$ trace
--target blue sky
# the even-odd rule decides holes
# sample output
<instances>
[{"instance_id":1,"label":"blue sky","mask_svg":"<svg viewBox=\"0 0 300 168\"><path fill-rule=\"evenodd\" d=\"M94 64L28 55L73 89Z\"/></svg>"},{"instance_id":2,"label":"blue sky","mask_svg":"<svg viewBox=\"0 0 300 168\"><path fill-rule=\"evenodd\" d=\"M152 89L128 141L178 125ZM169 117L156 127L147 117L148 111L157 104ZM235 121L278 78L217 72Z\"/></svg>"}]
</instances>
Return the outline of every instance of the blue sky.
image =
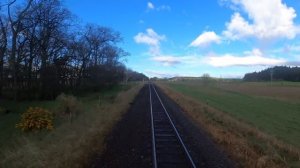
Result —
<instances>
[{"instance_id":1,"label":"blue sky","mask_svg":"<svg viewBox=\"0 0 300 168\"><path fill-rule=\"evenodd\" d=\"M186 1L180 0L153 0L149 1L139 0L65 0L66 7L80 19L84 23L96 23L103 26L110 27L120 32L124 40L121 45L130 55L125 63L129 68L146 74L151 77L155 76L160 77L183 76L200 76L205 73L209 73L211 76L220 77L242 77L245 73L259 70L276 65L288 65L292 66L299 65L300 59L300 15L300 0L190 0Z\"/></svg>"}]
</instances>

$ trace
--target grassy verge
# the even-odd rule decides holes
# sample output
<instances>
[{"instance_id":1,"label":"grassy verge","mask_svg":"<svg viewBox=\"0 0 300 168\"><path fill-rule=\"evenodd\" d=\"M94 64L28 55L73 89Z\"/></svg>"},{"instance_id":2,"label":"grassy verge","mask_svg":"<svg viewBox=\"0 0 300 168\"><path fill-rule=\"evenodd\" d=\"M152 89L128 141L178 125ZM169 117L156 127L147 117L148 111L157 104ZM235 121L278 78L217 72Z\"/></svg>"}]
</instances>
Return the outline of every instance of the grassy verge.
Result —
<instances>
[{"instance_id":1,"label":"grassy verge","mask_svg":"<svg viewBox=\"0 0 300 168\"><path fill-rule=\"evenodd\" d=\"M299 166L299 132L299 114L297 111L299 105L279 101L272 99L260 98L233 92L224 91L217 88L213 88L206 86L192 85L188 85L180 83L160 83L159 86L184 109L187 114L197 123L207 130L208 132L217 143L229 152L232 158L238 162L240 167L295 167Z\"/></svg>"},{"instance_id":2,"label":"grassy verge","mask_svg":"<svg viewBox=\"0 0 300 168\"><path fill-rule=\"evenodd\" d=\"M98 152L102 150L105 136L116 122L120 119L123 113L128 109L129 105L142 86L141 84L121 86L99 93L88 94L78 98L79 103L81 107L82 112L70 122L63 119L57 119L54 131L50 132L43 132L23 133L15 129L15 125L20 116L19 113L24 111L28 106L40 106L51 110L55 110L58 104L56 101L40 102L26 102L15 104L12 102L1 102L1 106L16 107L16 109L11 108L13 112L0 116L1 123L0 128L1 130L0 149L0 167L82 167L87 164L90 156L97 151Z\"/></svg>"}]
</instances>

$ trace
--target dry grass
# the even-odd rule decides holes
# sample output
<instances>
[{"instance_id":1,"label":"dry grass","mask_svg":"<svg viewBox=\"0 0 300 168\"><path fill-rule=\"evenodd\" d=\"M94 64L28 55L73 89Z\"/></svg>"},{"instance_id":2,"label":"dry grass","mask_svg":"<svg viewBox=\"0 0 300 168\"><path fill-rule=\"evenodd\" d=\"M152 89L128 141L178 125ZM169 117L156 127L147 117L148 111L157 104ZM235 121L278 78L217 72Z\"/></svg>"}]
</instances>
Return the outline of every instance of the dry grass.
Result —
<instances>
[{"instance_id":1,"label":"dry grass","mask_svg":"<svg viewBox=\"0 0 300 168\"><path fill-rule=\"evenodd\" d=\"M66 95L63 93L56 98L57 103L58 101L58 106L56 110L55 111L56 116L58 116L64 118L68 118L69 121L73 121L71 120L78 115L83 111L82 104L75 96L70 95Z\"/></svg>"},{"instance_id":2,"label":"dry grass","mask_svg":"<svg viewBox=\"0 0 300 168\"><path fill-rule=\"evenodd\" d=\"M88 163L91 155L102 150L104 145L104 138L116 122L120 119L122 115L129 107L130 102L132 101L142 86L141 83L140 85L136 85L126 91L119 93L113 101L109 103L100 103L98 99L88 104L89 108L77 117L71 122L73 123L67 122L62 124L51 133L39 133L39 135L34 134L19 137L14 140L14 146L10 146L4 149L1 149L0 155L1 159L0 163L0 167L77 167L85 167Z\"/></svg>"},{"instance_id":3,"label":"dry grass","mask_svg":"<svg viewBox=\"0 0 300 168\"><path fill-rule=\"evenodd\" d=\"M196 123L201 127L204 128L216 143L229 153L231 158L236 161L238 167L258 167L256 168L265 167L287 167L291 166L291 162L296 162L300 160L300 150L276 139L243 122L236 119L221 111L215 109L207 105L182 94L171 89L166 85L159 83L159 87L170 97L179 104L187 115Z\"/></svg>"}]
</instances>

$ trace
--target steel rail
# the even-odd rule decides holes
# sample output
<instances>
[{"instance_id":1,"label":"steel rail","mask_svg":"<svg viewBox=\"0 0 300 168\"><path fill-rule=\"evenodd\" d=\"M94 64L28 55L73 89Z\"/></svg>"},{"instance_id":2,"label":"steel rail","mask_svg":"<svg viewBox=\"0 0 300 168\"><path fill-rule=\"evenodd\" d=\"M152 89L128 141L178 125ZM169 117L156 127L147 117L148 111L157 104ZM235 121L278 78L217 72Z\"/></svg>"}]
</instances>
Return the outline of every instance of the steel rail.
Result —
<instances>
[{"instance_id":1,"label":"steel rail","mask_svg":"<svg viewBox=\"0 0 300 168\"><path fill-rule=\"evenodd\" d=\"M151 122L152 138L152 147L153 163L153 167L156 168L157 168L157 164L156 151L155 137L154 128L154 121L153 116L152 103L151 88L150 84L151 86L150 82L149 84L150 100L150 104L151 118Z\"/></svg>"},{"instance_id":2,"label":"steel rail","mask_svg":"<svg viewBox=\"0 0 300 168\"><path fill-rule=\"evenodd\" d=\"M152 87L154 90L164 110L164 111L168 118L175 132L177 137L180 142L180 143L183 148L186 155L193 168L196 168L196 166L192 158L187 149L187 148L184 143L172 120L170 117L170 116L163 103L154 86L152 84ZM154 123L153 122L153 114L152 117L152 127ZM150 90L150 97L151 95L151 88ZM151 108L151 115L152 113L152 107ZM152 106L152 102L151 101L151 106ZM152 131L153 134L152 135L155 133ZM152 128L153 130L153 127ZM155 142L155 139L154 140ZM156 161L156 158L155 159Z\"/></svg>"}]
</instances>

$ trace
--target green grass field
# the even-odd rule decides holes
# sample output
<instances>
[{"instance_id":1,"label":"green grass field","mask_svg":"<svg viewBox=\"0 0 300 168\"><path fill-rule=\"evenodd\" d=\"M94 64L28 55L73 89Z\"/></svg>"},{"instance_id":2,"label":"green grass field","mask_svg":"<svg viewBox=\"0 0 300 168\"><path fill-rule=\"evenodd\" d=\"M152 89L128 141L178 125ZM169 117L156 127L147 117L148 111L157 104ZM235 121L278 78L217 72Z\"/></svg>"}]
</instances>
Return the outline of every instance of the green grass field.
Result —
<instances>
[{"instance_id":1,"label":"green grass field","mask_svg":"<svg viewBox=\"0 0 300 168\"><path fill-rule=\"evenodd\" d=\"M295 146L300 147L300 102L294 102L282 101L266 96L257 96L234 91L230 90L230 91L223 89L216 84L210 85L203 85L196 81L188 81L184 82L169 82L168 85L173 89L211 106L227 113L234 117L246 122L268 134ZM270 87L270 84L266 83L239 83L242 85L262 85L262 87ZM295 87L300 85L297 83L275 83L272 85L282 85Z\"/></svg>"},{"instance_id":2,"label":"green grass field","mask_svg":"<svg viewBox=\"0 0 300 168\"><path fill-rule=\"evenodd\" d=\"M20 119L20 114L24 112L30 107L41 107L49 110L52 111L56 109L59 103L55 100L49 101L25 101L17 102L9 100L2 100L0 103L0 107L4 108L5 109L9 109L10 113L6 114L5 115L3 111L0 115L0 147L9 145L10 142L13 142L13 139L22 135L24 135L19 130L15 128L16 123L18 123ZM93 105L99 101L99 95L102 102L102 103L106 103L112 100L117 94L118 93L123 90L129 89L130 86L116 86L112 88L102 92L90 93L82 95L78 97L79 101L81 101L84 109L87 110L93 107Z\"/></svg>"},{"instance_id":3,"label":"green grass field","mask_svg":"<svg viewBox=\"0 0 300 168\"><path fill-rule=\"evenodd\" d=\"M57 106L57 102L55 101L31 101L17 102L6 100L1 100L0 102L0 106L4 109L8 109L10 112L6 114L4 112L0 113L0 131L1 129L0 136L0 149L4 146L10 145L10 143L13 143L13 139L22 135L22 134L19 130L15 128L16 123L18 123L20 119L20 114L24 112L29 107L40 107L45 108L51 110L55 109Z\"/></svg>"},{"instance_id":4,"label":"green grass field","mask_svg":"<svg viewBox=\"0 0 300 168\"><path fill-rule=\"evenodd\" d=\"M17 102L5 100L0 102L0 107L11 110L8 114L0 112L0 167L82 167L92 152L95 150L99 151L102 147L106 132L108 132L116 121L121 117L122 113L128 106L137 93L141 85L139 84L129 84L127 85L121 85L105 90L98 92L84 94L77 98L81 111L72 121L56 116L54 122L54 130L50 132L46 131L24 133L20 130L15 128L16 123L20 121L20 115L29 107L41 107L49 110L55 112L59 106L58 100L48 101L35 101Z\"/></svg>"}]
</instances>

